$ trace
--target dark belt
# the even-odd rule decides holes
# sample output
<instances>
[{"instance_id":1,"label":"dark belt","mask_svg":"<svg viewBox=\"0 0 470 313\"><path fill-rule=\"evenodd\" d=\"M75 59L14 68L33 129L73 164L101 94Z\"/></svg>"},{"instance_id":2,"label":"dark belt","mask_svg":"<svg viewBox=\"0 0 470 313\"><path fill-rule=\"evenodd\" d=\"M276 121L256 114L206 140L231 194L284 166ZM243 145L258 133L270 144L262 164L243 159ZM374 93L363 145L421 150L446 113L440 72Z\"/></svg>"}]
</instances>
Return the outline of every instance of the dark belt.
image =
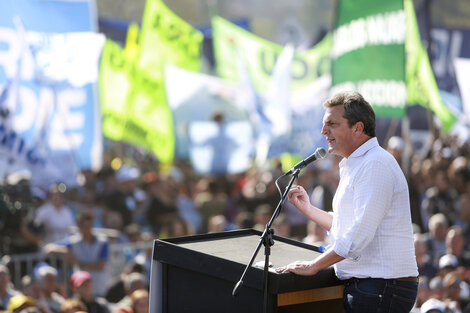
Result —
<instances>
[{"instance_id":1,"label":"dark belt","mask_svg":"<svg viewBox=\"0 0 470 313\"><path fill-rule=\"evenodd\" d=\"M413 277L403 277L387 279L381 278L355 278L355 277L344 280L343 279L343 283L347 286L353 283L359 282L365 280L376 280L393 281L412 282L419 283L419 278L417 277L411 276Z\"/></svg>"}]
</instances>

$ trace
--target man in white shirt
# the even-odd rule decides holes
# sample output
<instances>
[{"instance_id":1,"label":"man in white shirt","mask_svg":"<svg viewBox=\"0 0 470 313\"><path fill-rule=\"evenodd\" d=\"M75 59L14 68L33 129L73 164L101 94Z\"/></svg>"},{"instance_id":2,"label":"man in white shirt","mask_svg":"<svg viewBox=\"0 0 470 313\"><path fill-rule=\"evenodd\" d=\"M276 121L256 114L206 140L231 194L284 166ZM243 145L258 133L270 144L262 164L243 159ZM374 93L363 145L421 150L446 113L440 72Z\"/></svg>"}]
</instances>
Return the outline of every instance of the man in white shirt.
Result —
<instances>
[{"instance_id":1,"label":"man in white shirt","mask_svg":"<svg viewBox=\"0 0 470 313\"><path fill-rule=\"evenodd\" d=\"M72 210L65 203L63 187L59 185L51 185L49 192L49 201L38 207L36 215L37 220L43 224L46 232L43 244L56 243L68 237L71 233L71 231L76 225Z\"/></svg>"},{"instance_id":2,"label":"man in white shirt","mask_svg":"<svg viewBox=\"0 0 470 313\"><path fill-rule=\"evenodd\" d=\"M330 232L332 243L320 257L310 261L298 261L276 270L280 273L291 272L300 275L314 275L320 270L333 265L338 278L345 281L343 301L347 312L408 312L412 309L416 296L418 284L418 273L415 255L407 182L398 164L392 155L379 146L375 133L375 113L367 101L357 92L344 92L336 95L324 103L326 109L323 121L322 134L326 137L329 152L344 157L340 163L340 182L334 197L332 215L311 205L306 191L301 186L294 186L288 195L289 201L311 220Z\"/></svg>"}]
</instances>

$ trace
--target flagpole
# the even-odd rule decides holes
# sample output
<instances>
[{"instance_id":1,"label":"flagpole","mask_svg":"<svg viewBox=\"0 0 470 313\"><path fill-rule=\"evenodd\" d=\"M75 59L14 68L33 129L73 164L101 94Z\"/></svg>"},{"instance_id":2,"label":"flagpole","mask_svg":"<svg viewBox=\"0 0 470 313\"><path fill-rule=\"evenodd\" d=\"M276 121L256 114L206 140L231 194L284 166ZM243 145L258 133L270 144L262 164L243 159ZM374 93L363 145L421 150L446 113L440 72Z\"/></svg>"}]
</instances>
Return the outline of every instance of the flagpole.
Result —
<instances>
[{"instance_id":1,"label":"flagpole","mask_svg":"<svg viewBox=\"0 0 470 313\"><path fill-rule=\"evenodd\" d=\"M431 15L430 6L430 0L424 0L423 3L424 10L425 14L425 20L424 18L425 24L424 22L425 26L424 28L426 36L425 49L427 53L430 62L431 62L432 54L431 47L432 41L430 23L430 13ZM433 135L433 138L435 135L435 131L436 131L434 123L434 115L432 111L429 107L426 107L426 110L427 114L426 114L429 130ZM423 42L421 39L421 43L423 44ZM414 0L412 3L413 3L414 6Z\"/></svg>"}]
</instances>

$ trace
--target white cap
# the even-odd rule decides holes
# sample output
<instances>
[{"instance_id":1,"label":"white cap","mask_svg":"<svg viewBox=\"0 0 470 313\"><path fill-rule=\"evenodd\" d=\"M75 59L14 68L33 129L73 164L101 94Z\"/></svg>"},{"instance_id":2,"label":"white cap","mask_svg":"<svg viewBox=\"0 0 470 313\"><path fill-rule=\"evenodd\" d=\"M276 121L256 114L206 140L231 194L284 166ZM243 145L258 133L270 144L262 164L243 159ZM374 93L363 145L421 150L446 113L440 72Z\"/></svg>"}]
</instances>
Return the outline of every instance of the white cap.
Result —
<instances>
[{"instance_id":1,"label":"white cap","mask_svg":"<svg viewBox=\"0 0 470 313\"><path fill-rule=\"evenodd\" d=\"M431 298L422 304L420 309L421 311L421 313L426 313L431 311L432 310L436 310L442 313L446 312L445 311L445 307L443 302L439 300L434 298Z\"/></svg>"},{"instance_id":2,"label":"white cap","mask_svg":"<svg viewBox=\"0 0 470 313\"><path fill-rule=\"evenodd\" d=\"M458 265L458 260L456 256L452 254L446 254L442 256L441 256L439 260L439 269L443 269L447 267L457 267Z\"/></svg>"}]
</instances>

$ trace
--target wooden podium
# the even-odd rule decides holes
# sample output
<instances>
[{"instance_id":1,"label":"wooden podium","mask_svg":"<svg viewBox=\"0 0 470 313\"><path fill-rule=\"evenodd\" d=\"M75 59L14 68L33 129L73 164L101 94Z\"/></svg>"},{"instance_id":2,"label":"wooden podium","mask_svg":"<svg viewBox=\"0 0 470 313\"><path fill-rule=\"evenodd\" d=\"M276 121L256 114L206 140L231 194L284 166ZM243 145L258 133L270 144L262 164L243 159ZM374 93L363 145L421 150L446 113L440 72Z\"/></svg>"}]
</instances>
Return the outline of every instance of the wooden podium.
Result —
<instances>
[{"instance_id":1,"label":"wooden podium","mask_svg":"<svg viewBox=\"0 0 470 313\"><path fill-rule=\"evenodd\" d=\"M263 309L263 268L255 266L249 269L238 295L232 297L232 291L250 260L260 240L261 232L253 230L234 231L175 238L164 240L155 240L154 244L150 288L150 313L182 313L186 312L217 313L240 313L260 313ZM289 273L279 274L271 269L269 274L268 301L268 312L326 312L330 313L343 312L342 298L343 288L342 282L337 279L332 268L328 268L312 276L306 277ZM275 245L271 247L270 262L274 268L299 260L312 260L320 255L317 247L280 237L274 236ZM264 247L261 247L254 264L261 261L264 265Z\"/></svg>"}]
</instances>

